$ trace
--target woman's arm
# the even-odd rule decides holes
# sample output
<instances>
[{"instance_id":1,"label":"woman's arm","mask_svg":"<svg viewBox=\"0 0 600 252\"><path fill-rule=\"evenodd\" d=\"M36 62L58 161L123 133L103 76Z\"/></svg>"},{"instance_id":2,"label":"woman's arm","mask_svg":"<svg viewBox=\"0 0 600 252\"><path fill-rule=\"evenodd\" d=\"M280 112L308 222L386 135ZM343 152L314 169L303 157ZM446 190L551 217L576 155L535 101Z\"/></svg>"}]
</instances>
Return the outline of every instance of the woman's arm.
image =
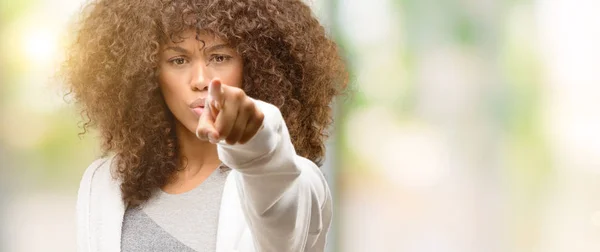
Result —
<instances>
[{"instance_id":1,"label":"woman's arm","mask_svg":"<svg viewBox=\"0 0 600 252\"><path fill-rule=\"evenodd\" d=\"M273 251L324 251L326 235L330 225L332 212L331 198L329 189L321 171L313 162L297 155L291 142L287 128L278 108L270 104L255 99L255 104L264 114L263 126L251 140L244 144L229 145L223 142L218 144L219 157L224 164L239 171L240 175L236 178L241 198L241 203L248 223L252 232L258 251L264 252Z\"/></svg>"}]
</instances>

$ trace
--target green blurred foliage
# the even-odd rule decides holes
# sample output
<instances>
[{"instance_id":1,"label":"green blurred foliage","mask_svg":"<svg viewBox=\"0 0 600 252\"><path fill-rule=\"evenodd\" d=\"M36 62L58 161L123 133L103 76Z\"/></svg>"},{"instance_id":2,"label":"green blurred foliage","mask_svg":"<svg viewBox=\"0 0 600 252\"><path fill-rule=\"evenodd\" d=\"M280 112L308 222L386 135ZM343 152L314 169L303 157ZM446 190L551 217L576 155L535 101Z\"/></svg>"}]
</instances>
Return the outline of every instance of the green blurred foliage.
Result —
<instances>
[{"instance_id":1,"label":"green blurred foliage","mask_svg":"<svg viewBox=\"0 0 600 252\"><path fill-rule=\"evenodd\" d=\"M0 26L13 21L24 14L30 6L34 5L38 0L17 0L19 1L11 0L0 0Z\"/></svg>"},{"instance_id":2,"label":"green blurred foliage","mask_svg":"<svg viewBox=\"0 0 600 252\"><path fill-rule=\"evenodd\" d=\"M5 157L9 160L3 160L11 167L3 167L1 171L3 176L11 177L11 183L18 188L26 188L30 190L43 190L47 189L72 191L78 185L78 181L83 171L98 153L97 143L93 132L81 138L78 133L82 131L78 126L81 119L77 112L77 108L72 104L52 109L48 111L36 111L28 105L31 101L23 99L32 99L28 93L27 86L28 82L41 79L47 82L37 86L46 89L42 91L48 95L54 95L58 97L63 95L59 83L54 83L53 76L41 77L48 74L46 70L37 68L22 55L22 48L14 48L24 46L19 38L8 38L9 44L0 47L0 119L4 122L0 126L0 144L6 152ZM4 0L0 1L0 34L19 34L19 31L11 31L18 21L40 2L33 0L21 0L17 1ZM30 144L20 143L19 138L27 139L29 134L38 134L28 131L32 129L42 131L44 134ZM35 122L41 125L30 125Z\"/></svg>"}]
</instances>

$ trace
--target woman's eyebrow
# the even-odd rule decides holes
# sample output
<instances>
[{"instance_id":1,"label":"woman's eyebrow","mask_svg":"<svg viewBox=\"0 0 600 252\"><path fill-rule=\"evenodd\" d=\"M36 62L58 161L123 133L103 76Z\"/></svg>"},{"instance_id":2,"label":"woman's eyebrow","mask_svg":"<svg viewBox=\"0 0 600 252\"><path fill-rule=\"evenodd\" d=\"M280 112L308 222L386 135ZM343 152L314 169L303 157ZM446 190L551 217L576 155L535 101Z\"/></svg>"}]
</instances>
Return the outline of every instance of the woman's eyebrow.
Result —
<instances>
[{"instance_id":1,"label":"woman's eyebrow","mask_svg":"<svg viewBox=\"0 0 600 252\"><path fill-rule=\"evenodd\" d=\"M203 51L204 51L205 54L209 54L211 52L226 48L230 48L231 47L227 44L225 43L223 44L219 44L211 46L205 47Z\"/></svg>"},{"instance_id":2,"label":"woman's eyebrow","mask_svg":"<svg viewBox=\"0 0 600 252\"><path fill-rule=\"evenodd\" d=\"M166 48L165 47L164 51L171 50L185 54L190 54L190 52L184 48L183 48L179 46L170 46Z\"/></svg>"}]
</instances>

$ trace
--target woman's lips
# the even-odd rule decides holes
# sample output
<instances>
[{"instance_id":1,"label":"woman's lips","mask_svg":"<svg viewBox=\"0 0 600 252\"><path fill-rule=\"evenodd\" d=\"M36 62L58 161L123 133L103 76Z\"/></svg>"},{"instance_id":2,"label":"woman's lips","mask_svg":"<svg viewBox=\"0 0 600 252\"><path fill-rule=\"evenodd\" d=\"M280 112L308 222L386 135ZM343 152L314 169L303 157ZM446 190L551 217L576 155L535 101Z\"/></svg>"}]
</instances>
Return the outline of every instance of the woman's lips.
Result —
<instances>
[{"instance_id":1,"label":"woman's lips","mask_svg":"<svg viewBox=\"0 0 600 252\"><path fill-rule=\"evenodd\" d=\"M192 108L192 111L198 116L199 116L203 113L204 109L204 107L194 107L196 108Z\"/></svg>"},{"instance_id":2,"label":"woman's lips","mask_svg":"<svg viewBox=\"0 0 600 252\"><path fill-rule=\"evenodd\" d=\"M196 115L200 116L202 113L203 112L206 99L207 98L199 98L195 100L190 104L190 108Z\"/></svg>"}]
</instances>

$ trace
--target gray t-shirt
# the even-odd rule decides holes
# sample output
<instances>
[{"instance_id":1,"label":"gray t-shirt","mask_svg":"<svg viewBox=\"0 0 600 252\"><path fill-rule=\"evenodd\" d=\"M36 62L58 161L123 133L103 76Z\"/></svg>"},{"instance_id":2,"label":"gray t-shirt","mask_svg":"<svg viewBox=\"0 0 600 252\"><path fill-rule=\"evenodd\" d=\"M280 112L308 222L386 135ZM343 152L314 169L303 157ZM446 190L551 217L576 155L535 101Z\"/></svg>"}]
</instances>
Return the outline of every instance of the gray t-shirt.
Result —
<instances>
[{"instance_id":1,"label":"gray t-shirt","mask_svg":"<svg viewBox=\"0 0 600 252\"><path fill-rule=\"evenodd\" d=\"M210 252L215 251L219 211L225 181L230 169L223 165L218 168L204 181L197 187L187 192L180 194L169 194L159 190L145 203L138 207L127 209L123 221L121 251L126 252L146 252L151 251L172 252Z\"/></svg>"}]
</instances>

